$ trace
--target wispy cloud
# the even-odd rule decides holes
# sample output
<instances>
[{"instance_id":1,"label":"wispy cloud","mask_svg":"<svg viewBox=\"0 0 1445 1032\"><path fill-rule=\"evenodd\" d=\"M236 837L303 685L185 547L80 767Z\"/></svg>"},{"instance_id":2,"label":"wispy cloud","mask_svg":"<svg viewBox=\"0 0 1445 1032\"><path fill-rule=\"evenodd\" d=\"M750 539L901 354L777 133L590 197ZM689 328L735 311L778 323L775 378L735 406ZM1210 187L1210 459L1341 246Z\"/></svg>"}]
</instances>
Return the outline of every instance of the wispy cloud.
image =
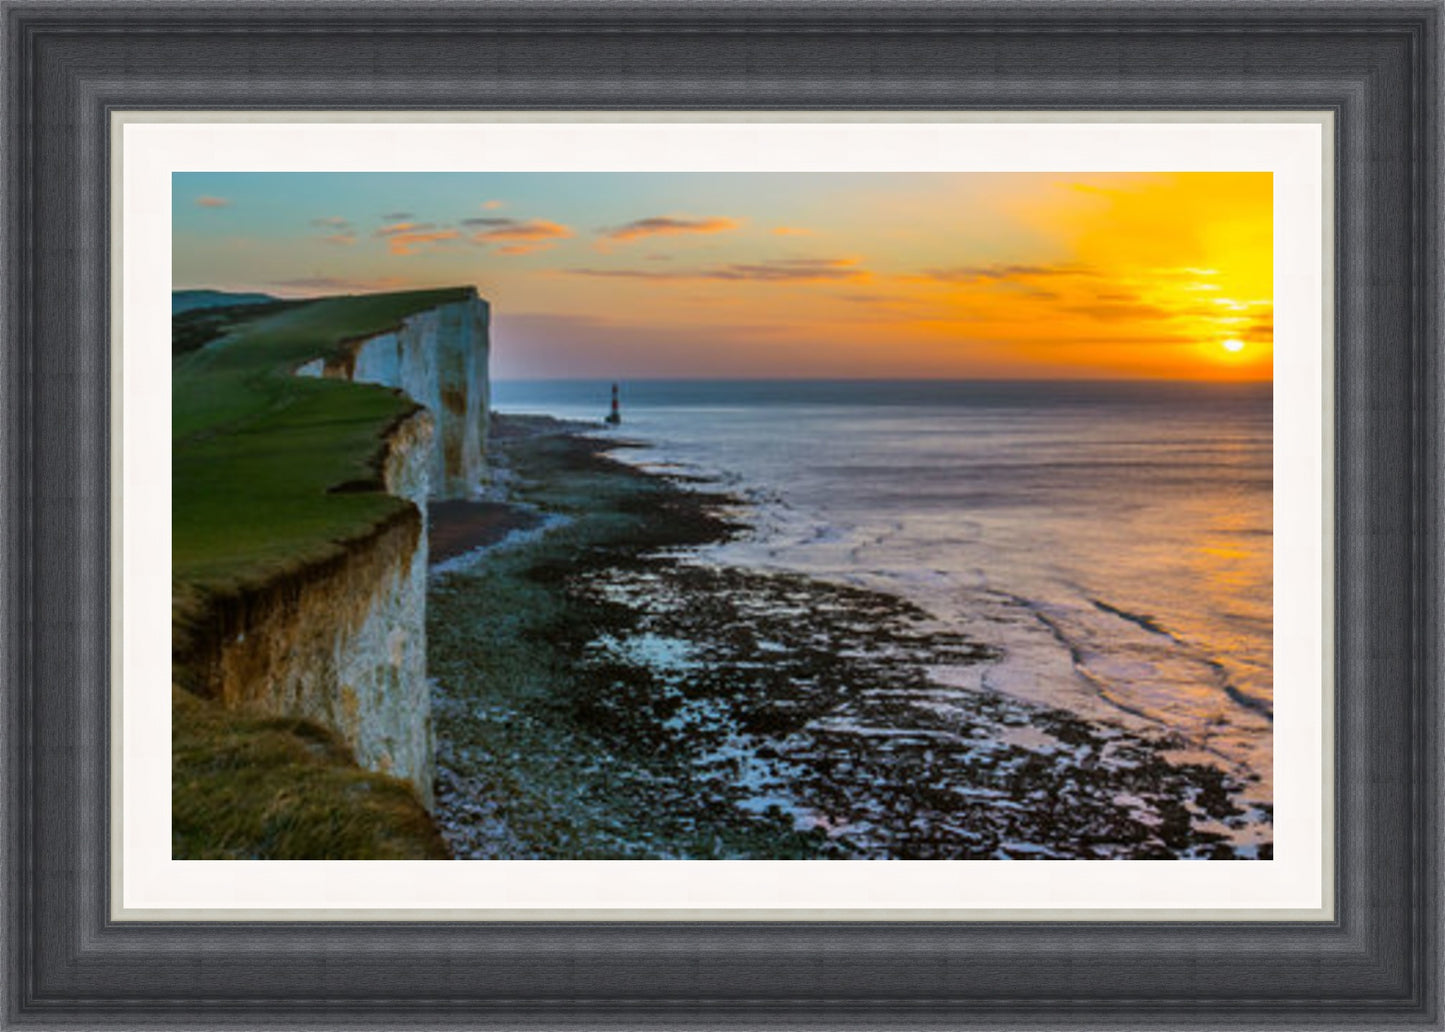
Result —
<instances>
[{"instance_id":1,"label":"wispy cloud","mask_svg":"<svg viewBox=\"0 0 1445 1032\"><path fill-rule=\"evenodd\" d=\"M708 234L730 231L739 228L741 224L738 220L720 216L696 218L681 216L657 216L635 220L623 225L602 230L603 239L614 242L626 242L651 236L687 234Z\"/></svg>"},{"instance_id":2,"label":"wispy cloud","mask_svg":"<svg viewBox=\"0 0 1445 1032\"><path fill-rule=\"evenodd\" d=\"M1089 276L1091 271L1075 263L1044 264L993 263L991 264L929 269L922 273L923 278L950 283L993 282L1065 276Z\"/></svg>"},{"instance_id":3,"label":"wispy cloud","mask_svg":"<svg viewBox=\"0 0 1445 1032\"><path fill-rule=\"evenodd\" d=\"M1145 302L1131 301L1129 302L1099 302L1062 305L1059 310L1086 316L1091 319L1103 322L1134 322L1148 320L1168 320L1181 314L1176 310Z\"/></svg>"},{"instance_id":4,"label":"wispy cloud","mask_svg":"<svg viewBox=\"0 0 1445 1032\"><path fill-rule=\"evenodd\" d=\"M903 295L895 294L885 294L865 292L846 292L833 295L838 299L856 304L890 306L910 303L913 299Z\"/></svg>"},{"instance_id":5,"label":"wispy cloud","mask_svg":"<svg viewBox=\"0 0 1445 1032\"><path fill-rule=\"evenodd\" d=\"M799 258L795 259L777 259L753 263L734 263L701 268L677 270L573 268L565 270L568 274L604 278L621 278L660 281L686 281L705 280L778 283L825 282L860 280L869 278L869 272L860 266L856 258Z\"/></svg>"},{"instance_id":6,"label":"wispy cloud","mask_svg":"<svg viewBox=\"0 0 1445 1032\"><path fill-rule=\"evenodd\" d=\"M381 214L379 217L383 222L397 222L410 220L414 218L413 213L404 211Z\"/></svg>"},{"instance_id":7,"label":"wispy cloud","mask_svg":"<svg viewBox=\"0 0 1445 1032\"><path fill-rule=\"evenodd\" d=\"M387 235L386 239L389 251L392 255L403 256L416 254L419 248L427 245L459 240L461 235L456 229L429 230L395 232Z\"/></svg>"},{"instance_id":8,"label":"wispy cloud","mask_svg":"<svg viewBox=\"0 0 1445 1032\"><path fill-rule=\"evenodd\" d=\"M500 217L466 218L462 224L471 227L482 227L469 238L475 243L483 245L500 245L497 253L505 255L522 255L545 249L553 245L556 241L572 237L574 233L569 226L542 219L522 220Z\"/></svg>"},{"instance_id":9,"label":"wispy cloud","mask_svg":"<svg viewBox=\"0 0 1445 1032\"><path fill-rule=\"evenodd\" d=\"M462 237L458 230L449 228L439 228L433 223L399 222L383 226L376 230L373 235L386 241L389 253L398 256L404 256L416 254L420 248L426 245L458 240Z\"/></svg>"},{"instance_id":10,"label":"wispy cloud","mask_svg":"<svg viewBox=\"0 0 1445 1032\"><path fill-rule=\"evenodd\" d=\"M228 198L210 195L204 195L197 198L195 202L197 206L204 208L222 208L230 206L231 202Z\"/></svg>"},{"instance_id":11,"label":"wispy cloud","mask_svg":"<svg viewBox=\"0 0 1445 1032\"><path fill-rule=\"evenodd\" d=\"M413 233L435 229L434 223L420 223L408 221L401 221L385 225L377 229L373 235L380 237L386 237L401 234Z\"/></svg>"},{"instance_id":12,"label":"wispy cloud","mask_svg":"<svg viewBox=\"0 0 1445 1032\"><path fill-rule=\"evenodd\" d=\"M1274 339L1274 325L1272 311L1270 313L1256 318L1245 327L1241 335L1246 342L1253 343L1272 343Z\"/></svg>"},{"instance_id":13,"label":"wispy cloud","mask_svg":"<svg viewBox=\"0 0 1445 1032\"><path fill-rule=\"evenodd\" d=\"M805 227L791 226L776 226L771 231L774 235L781 236L812 236L816 235L816 231Z\"/></svg>"},{"instance_id":14,"label":"wispy cloud","mask_svg":"<svg viewBox=\"0 0 1445 1032\"><path fill-rule=\"evenodd\" d=\"M310 225L318 229L326 231L320 238L323 242L337 246L352 246L357 243L358 237L350 221L344 217L338 216L322 216L310 219Z\"/></svg>"},{"instance_id":15,"label":"wispy cloud","mask_svg":"<svg viewBox=\"0 0 1445 1032\"><path fill-rule=\"evenodd\" d=\"M407 285L406 281L398 277L362 278L342 278L317 276L273 281L267 287L287 292L305 295L323 295L329 293L361 293L383 291L403 288Z\"/></svg>"},{"instance_id":16,"label":"wispy cloud","mask_svg":"<svg viewBox=\"0 0 1445 1032\"><path fill-rule=\"evenodd\" d=\"M505 207L505 202L501 200L493 199L482 202L480 206L483 210L498 210Z\"/></svg>"}]
</instances>

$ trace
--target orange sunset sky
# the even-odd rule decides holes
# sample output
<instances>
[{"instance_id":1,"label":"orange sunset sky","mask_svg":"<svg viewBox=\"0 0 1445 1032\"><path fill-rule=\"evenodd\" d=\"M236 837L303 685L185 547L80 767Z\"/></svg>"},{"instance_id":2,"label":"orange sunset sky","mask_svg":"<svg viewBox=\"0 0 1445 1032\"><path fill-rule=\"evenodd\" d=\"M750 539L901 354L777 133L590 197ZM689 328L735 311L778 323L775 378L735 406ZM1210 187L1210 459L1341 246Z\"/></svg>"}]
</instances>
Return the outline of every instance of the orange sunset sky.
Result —
<instances>
[{"instance_id":1,"label":"orange sunset sky","mask_svg":"<svg viewBox=\"0 0 1445 1032\"><path fill-rule=\"evenodd\" d=\"M763 377L1271 379L1273 342L1272 177L1267 173L1071 174L637 173L177 173L173 178L173 286L259 291L288 297L474 283L492 303L494 377L616 378Z\"/></svg>"}]
</instances>

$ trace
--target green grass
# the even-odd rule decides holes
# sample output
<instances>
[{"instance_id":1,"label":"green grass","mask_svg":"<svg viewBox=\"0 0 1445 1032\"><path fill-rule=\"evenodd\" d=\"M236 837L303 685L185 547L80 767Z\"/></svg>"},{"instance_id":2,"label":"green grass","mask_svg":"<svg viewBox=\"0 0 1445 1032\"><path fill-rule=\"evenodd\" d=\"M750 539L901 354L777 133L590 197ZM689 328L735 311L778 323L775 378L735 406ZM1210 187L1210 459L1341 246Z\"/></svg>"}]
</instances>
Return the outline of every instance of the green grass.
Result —
<instances>
[{"instance_id":1,"label":"green grass","mask_svg":"<svg viewBox=\"0 0 1445 1032\"><path fill-rule=\"evenodd\" d=\"M254 585L335 552L337 543L358 537L408 503L379 491L327 493L335 485L372 476L384 429L416 406L394 390L339 381L295 377L291 370L307 360L336 354L346 341L380 333L420 311L473 296L470 288L324 299L238 323L228 336L173 360L173 580L203 593Z\"/></svg>"},{"instance_id":2,"label":"green grass","mask_svg":"<svg viewBox=\"0 0 1445 1032\"><path fill-rule=\"evenodd\" d=\"M332 733L313 723L294 719L266 718L228 712L181 689L173 687L172 784L172 856L178 859L449 859L448 852L431 819L405 781L357 768L349 751Z\"/></svg>"}]
</instances>

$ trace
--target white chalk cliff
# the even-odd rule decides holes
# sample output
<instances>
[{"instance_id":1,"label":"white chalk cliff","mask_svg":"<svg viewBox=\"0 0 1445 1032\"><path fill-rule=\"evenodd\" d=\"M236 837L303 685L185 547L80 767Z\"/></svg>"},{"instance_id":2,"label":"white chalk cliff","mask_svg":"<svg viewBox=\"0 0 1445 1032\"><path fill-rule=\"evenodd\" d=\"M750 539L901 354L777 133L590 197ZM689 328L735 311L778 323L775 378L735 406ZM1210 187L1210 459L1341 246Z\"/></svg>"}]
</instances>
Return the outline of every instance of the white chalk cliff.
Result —
<instances>
[{"instance_id":1,"label":"white chalk cliff","mask_svg":"<svg viewBox=\"0 0 1445 1032\"><path fill-rule=\"evenodd\" d=\"M384 489L413 503L405 511L361 539L343 543L340 555L233 602L218 616L224 631L211 653L212 677L225 704L317 721L337 731L351 747L360 766L408 779L428 808L433 804L434 752L426 660L427 500L471 496L483 478L489 399L489 306L474 297L418 313L387 332L352 342L335 358L307 362L296 373L395 387L422 407L389 428L379 469Z\"/></svg>"}]
</instances>

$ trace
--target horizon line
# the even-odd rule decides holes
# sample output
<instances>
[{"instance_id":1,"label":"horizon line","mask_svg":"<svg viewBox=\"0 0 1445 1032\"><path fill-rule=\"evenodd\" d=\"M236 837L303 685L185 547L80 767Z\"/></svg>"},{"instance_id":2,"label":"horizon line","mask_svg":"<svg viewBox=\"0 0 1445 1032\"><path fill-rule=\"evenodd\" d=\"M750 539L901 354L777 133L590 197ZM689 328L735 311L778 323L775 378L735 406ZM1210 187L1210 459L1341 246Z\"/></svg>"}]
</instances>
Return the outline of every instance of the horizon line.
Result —
<instances>
[{"instance_id":1,"label":"horizon line","mask_svg":"<svg viewBox=\"0 0 1445 1032\"><path fill-rule=\"evenodd\" d=\"M1255 385L1273 385L1273 379L1228 379L1208 378L1091 376L1071 377L909 376L798 376L700 375L692 376L630 377L618 376L492 376L491 383L630 383L759 382L850 383L1072 383L1117 384L1162 383L1226 386Z\"/></svg>"}]
</instances>

